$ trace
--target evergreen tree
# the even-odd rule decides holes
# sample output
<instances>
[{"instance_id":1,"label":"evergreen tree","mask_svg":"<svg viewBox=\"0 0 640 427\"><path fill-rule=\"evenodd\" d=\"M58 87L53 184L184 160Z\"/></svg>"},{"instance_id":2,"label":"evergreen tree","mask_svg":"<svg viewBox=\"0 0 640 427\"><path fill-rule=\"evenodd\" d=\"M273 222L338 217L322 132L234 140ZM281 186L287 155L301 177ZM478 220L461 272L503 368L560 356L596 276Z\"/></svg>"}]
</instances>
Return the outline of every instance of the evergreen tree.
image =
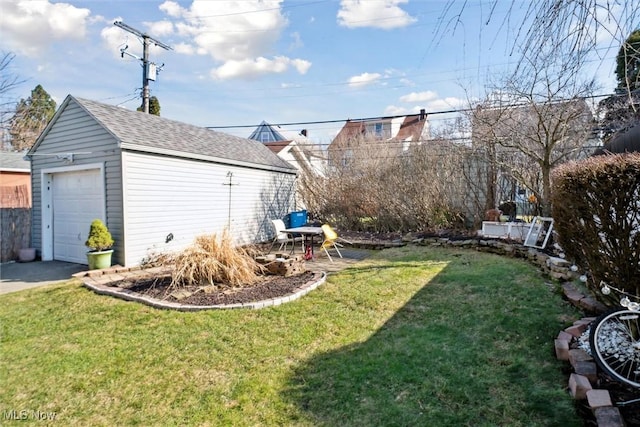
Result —
<instances>
[{"instance_id":1,"label":"evergreen tree","mask_svg":"<svg viewBox=\"0 0 640 427\"><path fill-rule=\"evenodd\" d=\"M41 85L37 85L31 92L31 96L26 99L21 99L17 104L15 113L10 122L10 126L11 144L14 150L21 151L31 147L44 129L55 113L56 107L55 102Z\"/></svg>"},{"instance_id":2,"label":"evergreen tree","mask_svg":"<svg viewBox=\"0 0 640 427\"><path fill-rule=\"evenodd\" d=\"M640 89L640 29L632 32L620 48L616 60L616 75L618 82L618 89L624 90L625 92Z\"/></svg>"},{"instance_id":3,"label":"evergreen tree","mask_svg":"<svg viewBox=\"0 0 640 427\"><path fill-rule=\"evenodd\" d=\"M152 95L149 99L149 114L160 116L160 111L161 109L159 101L157 97L153 96ZM143 105L141 105L141 106L137 108L137 111L143 111Z\"/></svg>"},{"instance_id":4,"label":"evergreen tree","mask_svg":"<svg viewBox=\"0 0 640 427\"><path fill-rule=\"evenodd\" d=\"M616 68L615 72L618 83L615 94L600 101L599 107L603 114L599 125L606 142L617 133L637 124L640 120L640 30L634 30L621 46L616 59Z\"/></svg>"}]
</instances>

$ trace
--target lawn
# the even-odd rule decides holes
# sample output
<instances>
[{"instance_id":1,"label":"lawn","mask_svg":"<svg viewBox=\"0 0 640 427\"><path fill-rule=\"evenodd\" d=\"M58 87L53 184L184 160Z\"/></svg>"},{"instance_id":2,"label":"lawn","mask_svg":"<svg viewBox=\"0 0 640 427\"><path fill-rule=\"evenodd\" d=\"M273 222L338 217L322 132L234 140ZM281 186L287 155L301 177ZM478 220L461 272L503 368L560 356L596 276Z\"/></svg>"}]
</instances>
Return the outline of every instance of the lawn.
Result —
<instances>
[{"instance_id":1,"label":"lawn","mask_svg":"<svg viewBox=\"0 0 640 427\"><path fill-rule=\"evenodd\" d=\"M352 268L330 276L325 284L297 301L261 310L231 310L188 313L164 311L91 293L75 281L1 296L0 424L8 423L7 418L21 414L36 425L37 415L55 413L56 421L66 425L339 426L489 426L582 425L566 389L567 379L553 353L553 338L580 315L561 298L556 286L547 284L535 268L526 262L468 250L409 247L383 250Z\"/></svg>"}]
</instances>

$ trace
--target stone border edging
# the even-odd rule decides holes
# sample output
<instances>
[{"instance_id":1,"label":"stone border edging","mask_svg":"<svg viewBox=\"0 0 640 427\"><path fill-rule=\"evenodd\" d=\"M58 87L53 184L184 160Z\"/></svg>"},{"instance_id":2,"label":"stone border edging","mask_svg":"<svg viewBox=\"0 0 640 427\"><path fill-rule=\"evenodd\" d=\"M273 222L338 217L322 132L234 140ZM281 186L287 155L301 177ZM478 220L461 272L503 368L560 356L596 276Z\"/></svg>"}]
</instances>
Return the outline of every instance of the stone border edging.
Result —
<instances>
[{"instance_id":1,"label":"stone border edging","mask_svg":"<svg viewBox=\"0 0 640 427\"><path fill-rule=\"evenodd\" d=\"M107 285L113 282L135 277L155 276L165 274L170 274L170 270L165 267L154 267L147 269L143 269L138 266L132 267L115 266L102 270L91 270L72 275L81 280L84 286L101 295L107 295L129 301L142 303L156 308L183 311L199 311L213 309L233 309L244 308L257 309L278 305L295 300L306 294L326 281L326 272L314 272L314 278L299 288L291 294L272 299L243 304L225 304L206 306L199 306L169 302L146 297L127 290ZM446 246L472 249L494 253L506 256L525 258L542 269L547 274L556 279L571 279L575 274L570 271L569 264L566 260L550 256L532 248L525 247L521 244L495 239L478 239L452 240L448 238L431 238L405 239L389 242L373 240L363 240L351 242L354 247L366 249L384 249L403 246L410 244L421 246Z\"/></svg>"},{"instance_id":2,"label":"stone border edging","mask_svg":"<svg viewBox=\"0 0 640 427\"><path fill-rule=\"evenodd\" d=\"M410 244L422 246L447 247L469 249L517 258L523 258L541 269L542 273L556 280L572 280L577 279L579 274L570 270L571 263L563 258L552 256L535 248L525 246L521 243L499 238L470 237L466 239L451 239L447 237L426 237L414 238L409 235L391 242L372 240L361 240L353 242L353 246L366 249L383 249L404 246Z\"/></svg>"},{"instance_id":3,"label":"stone border edging","mask_svg":"<svg viewBox=\"0 0 640 427\"><path fill-rule=\"evenodd\" d=\"M575 348L572 344L582 336L596 317L585 317L576 321L569 327L560 332L554 342L555 353L558 360L569 362L572 369L568 383L570 395L577 401L585 401L592 412L597 427L624 427L626 423L618 407L614 406L609 391L605 389L593 388L598 386L598 368L592 356L581 348Z\"/></svg>"},{"instance_id":4,"label":"stone border edging","mask_svg":"<svg viewBox=\"0 0 640 427\"><path fill-rule=\"evenodd\" d=\"M208 305L192 305L160 300L143 296L125 289L109 286L108 283L125 279L129 277L153 274L163 271L160 267L146 270L137 268L129 269L116 267L102 271L98 270L79 273L73 276L82 280L84 286L98 294L110 296L132 302L136 302L160 309L168 309L186 312L191 312L216 309L258 309L280 305L298 299L318 287L326 281L326 272L314 272L313 278L290 294L280 297L248 303Z\"/></svg>"}]
</instances>

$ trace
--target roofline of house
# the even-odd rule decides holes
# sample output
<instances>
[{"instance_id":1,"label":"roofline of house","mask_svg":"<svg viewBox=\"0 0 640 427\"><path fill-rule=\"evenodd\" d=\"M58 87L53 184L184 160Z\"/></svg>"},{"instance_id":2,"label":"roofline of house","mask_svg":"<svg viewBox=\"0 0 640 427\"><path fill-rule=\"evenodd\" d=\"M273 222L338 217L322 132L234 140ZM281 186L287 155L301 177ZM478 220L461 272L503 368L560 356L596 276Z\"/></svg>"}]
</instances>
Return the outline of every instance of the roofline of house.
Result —
<instances>
[{"instance_id":1,"label":"roofline of house","mask_svg":"<svg viewBox=\"0 0 640 427\"><path fill-rule=\"evenodd\" d=\"M0 167L0 172L14 172L25 173L29 173L32 171L28 168L10 168Z\"/></svg>"},{"instance_id":2,"label":"roofline of house","mask_svg":"<svg viewBox=\"0 0 640 427\"><path fill-rule=\"evenodd\" d=\"M182 158L199 160L222 164L245 167L256 169L272 171L293 174L291 175L299 173L296 168L283 168L267 165L263 165L247 162L232 160L224 158L173 150L164 149L155 147L148 147L135 144L124 143L120 142L120 148L124 151L141 152Z\"/></svg>"},{"instance_id":3,"label":"roofline of house","mask_svg":"<svg viewBox=\"0 0 640 427\"><path fill-rule=\"evenodd\" d=\"M57 109L53 117L49 121L47 125L36 140L35 142L25 155L25 158L31 159L32 156L35 152L54 124L62 113L64 109L63 107L70 103L73 98L69 93L65 98L62 103Z\"/></svg>"}]
</instances>

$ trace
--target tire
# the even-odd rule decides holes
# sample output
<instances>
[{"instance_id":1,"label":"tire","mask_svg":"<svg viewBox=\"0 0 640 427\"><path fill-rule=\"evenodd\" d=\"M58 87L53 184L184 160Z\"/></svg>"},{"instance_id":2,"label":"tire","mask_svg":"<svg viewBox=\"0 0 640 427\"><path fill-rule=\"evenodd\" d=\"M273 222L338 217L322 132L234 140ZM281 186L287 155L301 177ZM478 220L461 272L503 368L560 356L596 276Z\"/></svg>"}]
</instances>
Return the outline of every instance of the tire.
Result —
<instances>
[{"instance_id":1,"label":"tire","mask_svg":"<svg viewBox=\"0 0 640 427\"><path fill-rule=\"evenodd\" d=\"M626 309L619 309L600 316L591 326L589 340L592 354L599 368L615 380L640 389L640 312Z\"/></svg>"}]
</instances>

